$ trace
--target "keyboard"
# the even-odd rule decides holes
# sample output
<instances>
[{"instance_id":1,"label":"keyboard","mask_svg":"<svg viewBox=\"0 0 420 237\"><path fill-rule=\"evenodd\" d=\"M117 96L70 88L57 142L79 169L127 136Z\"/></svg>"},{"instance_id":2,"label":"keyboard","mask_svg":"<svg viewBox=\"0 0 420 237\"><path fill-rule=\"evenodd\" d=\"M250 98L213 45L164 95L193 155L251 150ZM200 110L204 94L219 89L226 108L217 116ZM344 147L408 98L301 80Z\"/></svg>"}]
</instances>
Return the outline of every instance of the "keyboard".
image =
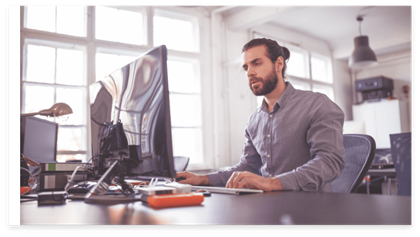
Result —
<instances>
[{"instance_id":1,"label":"keyboard","mask_svg":"<svg viewBox=\"0 0 420 237\"><path fill-rule=\"evenodd\" d=\"M233 194L237 195L242 194L263 193L263 190L251 189L242 188L242 189L227 188L223 187L202 186L192 186L192 191L196 191L201 190L203 189L213 193Z\"/></svg>"}]
</instances>

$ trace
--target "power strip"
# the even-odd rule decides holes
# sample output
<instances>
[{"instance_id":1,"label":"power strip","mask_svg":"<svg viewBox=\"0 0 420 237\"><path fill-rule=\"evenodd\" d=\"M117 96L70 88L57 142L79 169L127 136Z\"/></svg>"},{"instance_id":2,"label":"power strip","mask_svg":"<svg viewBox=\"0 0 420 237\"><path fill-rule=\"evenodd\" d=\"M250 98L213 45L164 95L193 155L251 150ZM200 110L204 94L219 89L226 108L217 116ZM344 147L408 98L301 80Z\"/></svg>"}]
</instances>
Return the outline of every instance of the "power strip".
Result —
<instances>
[{"instance_id":1,"label":"power strip","mask_svg":"<svg viewBox=\"0 0 420 237\"><path fill-rule=\"evenodd\" d=\"M67 192L65 191L54 191L50 192L42 192L38 193L38 205L56 205L63 204L66 202L67 196Z\"/></svg>"}]
</instances>

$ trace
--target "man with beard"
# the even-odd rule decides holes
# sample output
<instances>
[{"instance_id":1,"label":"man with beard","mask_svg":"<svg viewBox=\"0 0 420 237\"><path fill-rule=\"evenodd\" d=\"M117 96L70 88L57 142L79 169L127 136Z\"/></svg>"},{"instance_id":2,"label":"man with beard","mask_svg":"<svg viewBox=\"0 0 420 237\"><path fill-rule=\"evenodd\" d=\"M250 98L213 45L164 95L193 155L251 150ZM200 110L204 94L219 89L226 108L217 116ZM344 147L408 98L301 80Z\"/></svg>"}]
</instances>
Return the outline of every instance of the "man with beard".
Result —
<instances>
[{"instance_id":1,"label":"man with beard","mask_svg":"<svg viewBox=\"0 0 420 237\"><path fill-rule=\"evenodd\" d=\"M229 188L249 188L267 191L285 190L321 191L332 192L331 182L340 175L344 165L344 153L342 129L344 120L344 114L340 108L323 94L293 89L292 83L284 81L286 62L291 54L287 48L279 46L276 41L263 38L250 40L242 49L243 68L246 73L251 91L256 95L263 95L264 99L261 106L250 116L245 132L246 139L243 154L239 163L228 169L205 175L198 175L188 172L177 173L177 178L184 178L180 183L199 185L225 186Z\"/></svg>"}]
</instances>

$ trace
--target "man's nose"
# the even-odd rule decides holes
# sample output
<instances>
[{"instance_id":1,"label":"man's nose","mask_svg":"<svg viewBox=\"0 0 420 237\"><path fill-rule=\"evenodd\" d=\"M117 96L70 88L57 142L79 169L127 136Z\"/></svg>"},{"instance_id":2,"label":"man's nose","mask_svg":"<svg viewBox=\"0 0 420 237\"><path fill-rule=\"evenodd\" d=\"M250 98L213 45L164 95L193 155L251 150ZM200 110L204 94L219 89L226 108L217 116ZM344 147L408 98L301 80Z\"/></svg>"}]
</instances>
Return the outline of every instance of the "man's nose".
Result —
<instances>
[{"instance_id":1,"label":"man's nose","mask_svg":"<svg viewBox=\"0 0 420 237\"><path fill-rule=\"evenodd\" d=\"M247 73L248 78L255 76L256 76L255 71L255 69L254 71L252 67L249 67Z\"/></svg>"}]
</instances>

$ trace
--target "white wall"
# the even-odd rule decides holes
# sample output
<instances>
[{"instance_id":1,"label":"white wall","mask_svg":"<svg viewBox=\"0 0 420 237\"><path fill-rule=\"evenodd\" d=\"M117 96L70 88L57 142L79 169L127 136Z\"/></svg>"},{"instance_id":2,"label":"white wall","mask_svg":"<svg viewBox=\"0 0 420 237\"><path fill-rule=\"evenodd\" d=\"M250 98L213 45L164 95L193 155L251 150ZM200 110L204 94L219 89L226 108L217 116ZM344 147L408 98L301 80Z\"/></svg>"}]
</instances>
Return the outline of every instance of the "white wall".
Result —
<instances>
[{"instance_id":1,"label":"white wall","mask_svg":"<svg viewBox=\"0 0 420 237\"><path fill-rule=\"evenodd\" d=\"M213 16L212 22L215 26L212 44L213 51L212 58L213 56L214 83L213 90L214 112L216 153L215 168L218 169L224 167L231 166L238 163L243 148L244 138L244 131L249 115L255 110L255 101L252 94L249 89L246 77L241 68L241 51L242 47L248 40L248 33L245 31L235 32L228 30L223 19L219 16Z\"/></svg>"},{"instance_id":2,"label":"white wall","mask_svg":"<svg viewBox=\"0 0 420 237\"><path fill-rule=\"evenodd\" d=\"M247 32L243 32L237 33L238 32L227 31L226 39L227 49L227 60L224 66L227 78L226 79L227 85L229 89L228 94L230 113L229 127L230 133L230 165L238 163L243 151L245 129L248 119L252 112L254 112L256 108L256 101L255 97L249 89L248 80L245 73L242 68L241 53L242 48L249 40Z\"/></svg>"},{"instance_id":3,"label":"white wall","mask_svg":"<svg viewBox=\"0 0 420 237\"><path fill-rule=\"evenodd\" d=\"M340 60L333 60L333 69L334 81L335 101L338 106L342 109L345 115L345 121L351 120L353 119L352 110L352 103L353 105L352 96L352 88L351 72L348 66L348 62Z\"/></svg>"}]
</instances>

